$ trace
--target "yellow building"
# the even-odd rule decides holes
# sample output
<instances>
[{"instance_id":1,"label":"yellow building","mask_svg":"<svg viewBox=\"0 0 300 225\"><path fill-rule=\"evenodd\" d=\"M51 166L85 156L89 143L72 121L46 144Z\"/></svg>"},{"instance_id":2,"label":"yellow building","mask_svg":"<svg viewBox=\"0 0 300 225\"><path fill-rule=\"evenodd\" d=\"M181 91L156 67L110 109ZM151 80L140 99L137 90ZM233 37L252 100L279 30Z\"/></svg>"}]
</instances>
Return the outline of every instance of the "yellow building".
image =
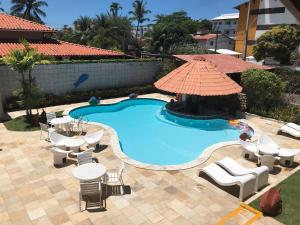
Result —
<instances>
[{"instance_id":1,"label":"yellow building","mask_svg":"<svg viewBox=\"0 0 300 225\"><path fill-rule=\"evenodd\" d=\"M248 37L247 56L253 56L253 48L256 42L257 38L267 31L272 29L272 27L277 26L281 24L288 24L300 27L300 13L296 6L293 2L293 0L251 0L250 9L249 24ZM245 36L249 2L246 2L234 7L239 10L239 18L238 23L236 40L235 51L242 53L244 52L245 44Z\"/></svg>"}]
</instances>

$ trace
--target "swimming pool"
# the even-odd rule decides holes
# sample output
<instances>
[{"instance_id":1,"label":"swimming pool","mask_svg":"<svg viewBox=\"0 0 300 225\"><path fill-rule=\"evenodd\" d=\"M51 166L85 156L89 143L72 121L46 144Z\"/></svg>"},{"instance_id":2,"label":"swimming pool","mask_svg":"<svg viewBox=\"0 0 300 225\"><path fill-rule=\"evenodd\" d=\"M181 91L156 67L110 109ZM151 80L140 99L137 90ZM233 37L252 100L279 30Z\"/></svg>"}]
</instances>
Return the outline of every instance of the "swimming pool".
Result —
<instances>
[{"instance_id":1,"label":"swimming pool","mask_svg":"<svg viewBox=\"0 0 300 225\"><path fill-rule=\"evenodd\" d=\"M105 124L115 129L118 135L122 151L129 157L139 162L147 164L164 166L169 165L176 165L190 162L198 158L201 153L210 146L220 142L237 141L240 133L236 128L229 125L227 120L220 119L204 120L197 120L180 117L169 114L165 109L166 102L153 99L135 99L131 100L125 100L116 104L95 106L80 107L71 111L70 116L74 118L81 116L87 121Z\"/></svg>"}]
</instances>

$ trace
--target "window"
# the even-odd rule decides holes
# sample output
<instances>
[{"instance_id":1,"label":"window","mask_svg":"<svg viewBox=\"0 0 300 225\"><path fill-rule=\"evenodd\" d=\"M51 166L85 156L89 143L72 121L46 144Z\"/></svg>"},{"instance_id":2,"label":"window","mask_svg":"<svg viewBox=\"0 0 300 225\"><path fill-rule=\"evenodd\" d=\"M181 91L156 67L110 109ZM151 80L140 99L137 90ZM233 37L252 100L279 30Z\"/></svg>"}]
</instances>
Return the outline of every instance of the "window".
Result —
<instances>
[{"instance_id":1,"label":"window","mask_svg":"<svg viewBox=\"0 0 300 225\"><path fill-rule=\"evenodd\" d=\"M210 41L210 46L213 46L214 45L214 41Z\"/></svg>"},{"instance_id":2,"label":"window","mask_svg":"<svg viewBox=\"0 0 300 225\"><path fill-rule=\"evenodd\" d=\"M229 21L226 22L227 25L231 25L231 22Z\"/></svg>"},{"instance_id":3,"label":"window","mask_svg":"<svg viewBox=\"0 0 300 225\"><path fill-rule=\"evenodd\" d=\"M228 35L230 34L230 31L229 30L225 30L225 34Z\"/></svg>"},{"instance_id":4,"label":"window","mask_svg":"<svg viewBox=\"0 0 300 225\"><path fill-rule=\"evenodd\" d=\"M222 25L222 22L219 22L219 25Z\"/></svg>"}]
</instances>

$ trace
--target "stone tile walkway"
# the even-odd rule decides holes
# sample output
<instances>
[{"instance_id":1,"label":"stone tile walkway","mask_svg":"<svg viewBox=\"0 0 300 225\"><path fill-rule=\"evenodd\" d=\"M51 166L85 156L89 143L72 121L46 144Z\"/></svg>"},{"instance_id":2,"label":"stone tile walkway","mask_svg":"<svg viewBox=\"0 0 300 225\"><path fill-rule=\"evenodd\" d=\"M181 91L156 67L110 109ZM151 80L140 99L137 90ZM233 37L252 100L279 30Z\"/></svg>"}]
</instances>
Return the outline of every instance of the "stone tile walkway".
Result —
<instances>
[{"instance_id":1,"label":"stone tile walkway","mask_svg":"<svg viewBox=\"0 0 300 225\"><path fill-rule=\"evenodd\" d=\"M163 225L172 224L214 224L231 211L239 206L238 198L217 187L212 183L202 177L198 177L199 169L211 162L221 159L226 156L230 156L246 166L255 167L254 163L241 158L242 149L238 146L226 147L217 150L205 164L191 169L179 171L154 171L135 168L130 165L126 165L124 176L126 194L121 196L109 196L106 201L106 211L79 211L78 200L79 183L72 175L72 171L75 167L74 160L68 159L68 166L61 168L54 168L51 146L48 142L39 140L39 131L26 133L7 131L4 126L0 124L0 224L6 225L13 224L63 224L67 225L76 224L104 224L108 225L155 224ZM276 135L276 131L280 124L256 117L250 117L249 121L271 136L281 147L299 147L299 141L288 137ZM94 153L96 158L109 169L118 168L120 161L112 152L110 144L110 136L105 133L100 152ZM288 176L292 169L278 167L279 174L270 174L270 183L273 184ZM46 111L58 111L83 104L75 104L64 106L52 107ZM254 224L276 224L277 222L271 218L264 218ZM168 100L168 96L162 96L158 94L152 94L145 97L163 98ZM89 132L100 128L90 125ZM11 113L12 118L21 114L22 112ZM105 103L118 101L118 99L104 101ZM244 219L241 215L241 219L237 219L240 224ZM295 161L300 162L299 156Z\"/></svg>"}]
</instances>

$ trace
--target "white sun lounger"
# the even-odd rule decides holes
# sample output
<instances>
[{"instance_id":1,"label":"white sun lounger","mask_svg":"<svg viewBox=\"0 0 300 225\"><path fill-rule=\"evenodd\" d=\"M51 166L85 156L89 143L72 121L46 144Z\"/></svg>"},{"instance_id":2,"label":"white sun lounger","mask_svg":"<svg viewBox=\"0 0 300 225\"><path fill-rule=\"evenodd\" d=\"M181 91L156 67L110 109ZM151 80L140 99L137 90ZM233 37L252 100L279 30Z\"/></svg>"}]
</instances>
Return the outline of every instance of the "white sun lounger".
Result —
<instances>
[{"instance_id":1,"label":"white sun lounger","mask_svg":"<svg viewBox=\"0 0 300 225\"><path fill-rule=\"evenodd\" d=\"M247 197L254 193L255 191L255 176L251 174L244 175L240 176L233 176L228 173L223 169L221 167L214 163L211 164L201 169L200 172L204 172L205 173L221 186L228 186L239 185L240 187L240 192L239 197L240 201L242 201Z\"/></svg>"},{"instance_id":2,"label":"white sun lounger","mask_svg":"<svg viewBox=\"0 0 300 225\"><path fill-rule=\"evenodd\" d=\"M235 176L241 176L245 175L250 174L254 175L256 179L255 186L255 190L257 191L268 184L268 180L269 170L267 166L263 166L255 168L246 168L241 165L231 158L227 157L225 157L225 158L215 163L222 167L230 173Z\"/></svg>"},{"instance_id":3,"label":"white sun lounger","mask_svg":"<svg viewBox=\"0 0 300 225\"><path fill-rule=\"evenodd\" d=\"M300 126L296 124L292 123L288 123L286 124L279 129L279 132L287 133L288 134L295 137L299 138L300 136Z\"/></svg>"}]
</instances>

